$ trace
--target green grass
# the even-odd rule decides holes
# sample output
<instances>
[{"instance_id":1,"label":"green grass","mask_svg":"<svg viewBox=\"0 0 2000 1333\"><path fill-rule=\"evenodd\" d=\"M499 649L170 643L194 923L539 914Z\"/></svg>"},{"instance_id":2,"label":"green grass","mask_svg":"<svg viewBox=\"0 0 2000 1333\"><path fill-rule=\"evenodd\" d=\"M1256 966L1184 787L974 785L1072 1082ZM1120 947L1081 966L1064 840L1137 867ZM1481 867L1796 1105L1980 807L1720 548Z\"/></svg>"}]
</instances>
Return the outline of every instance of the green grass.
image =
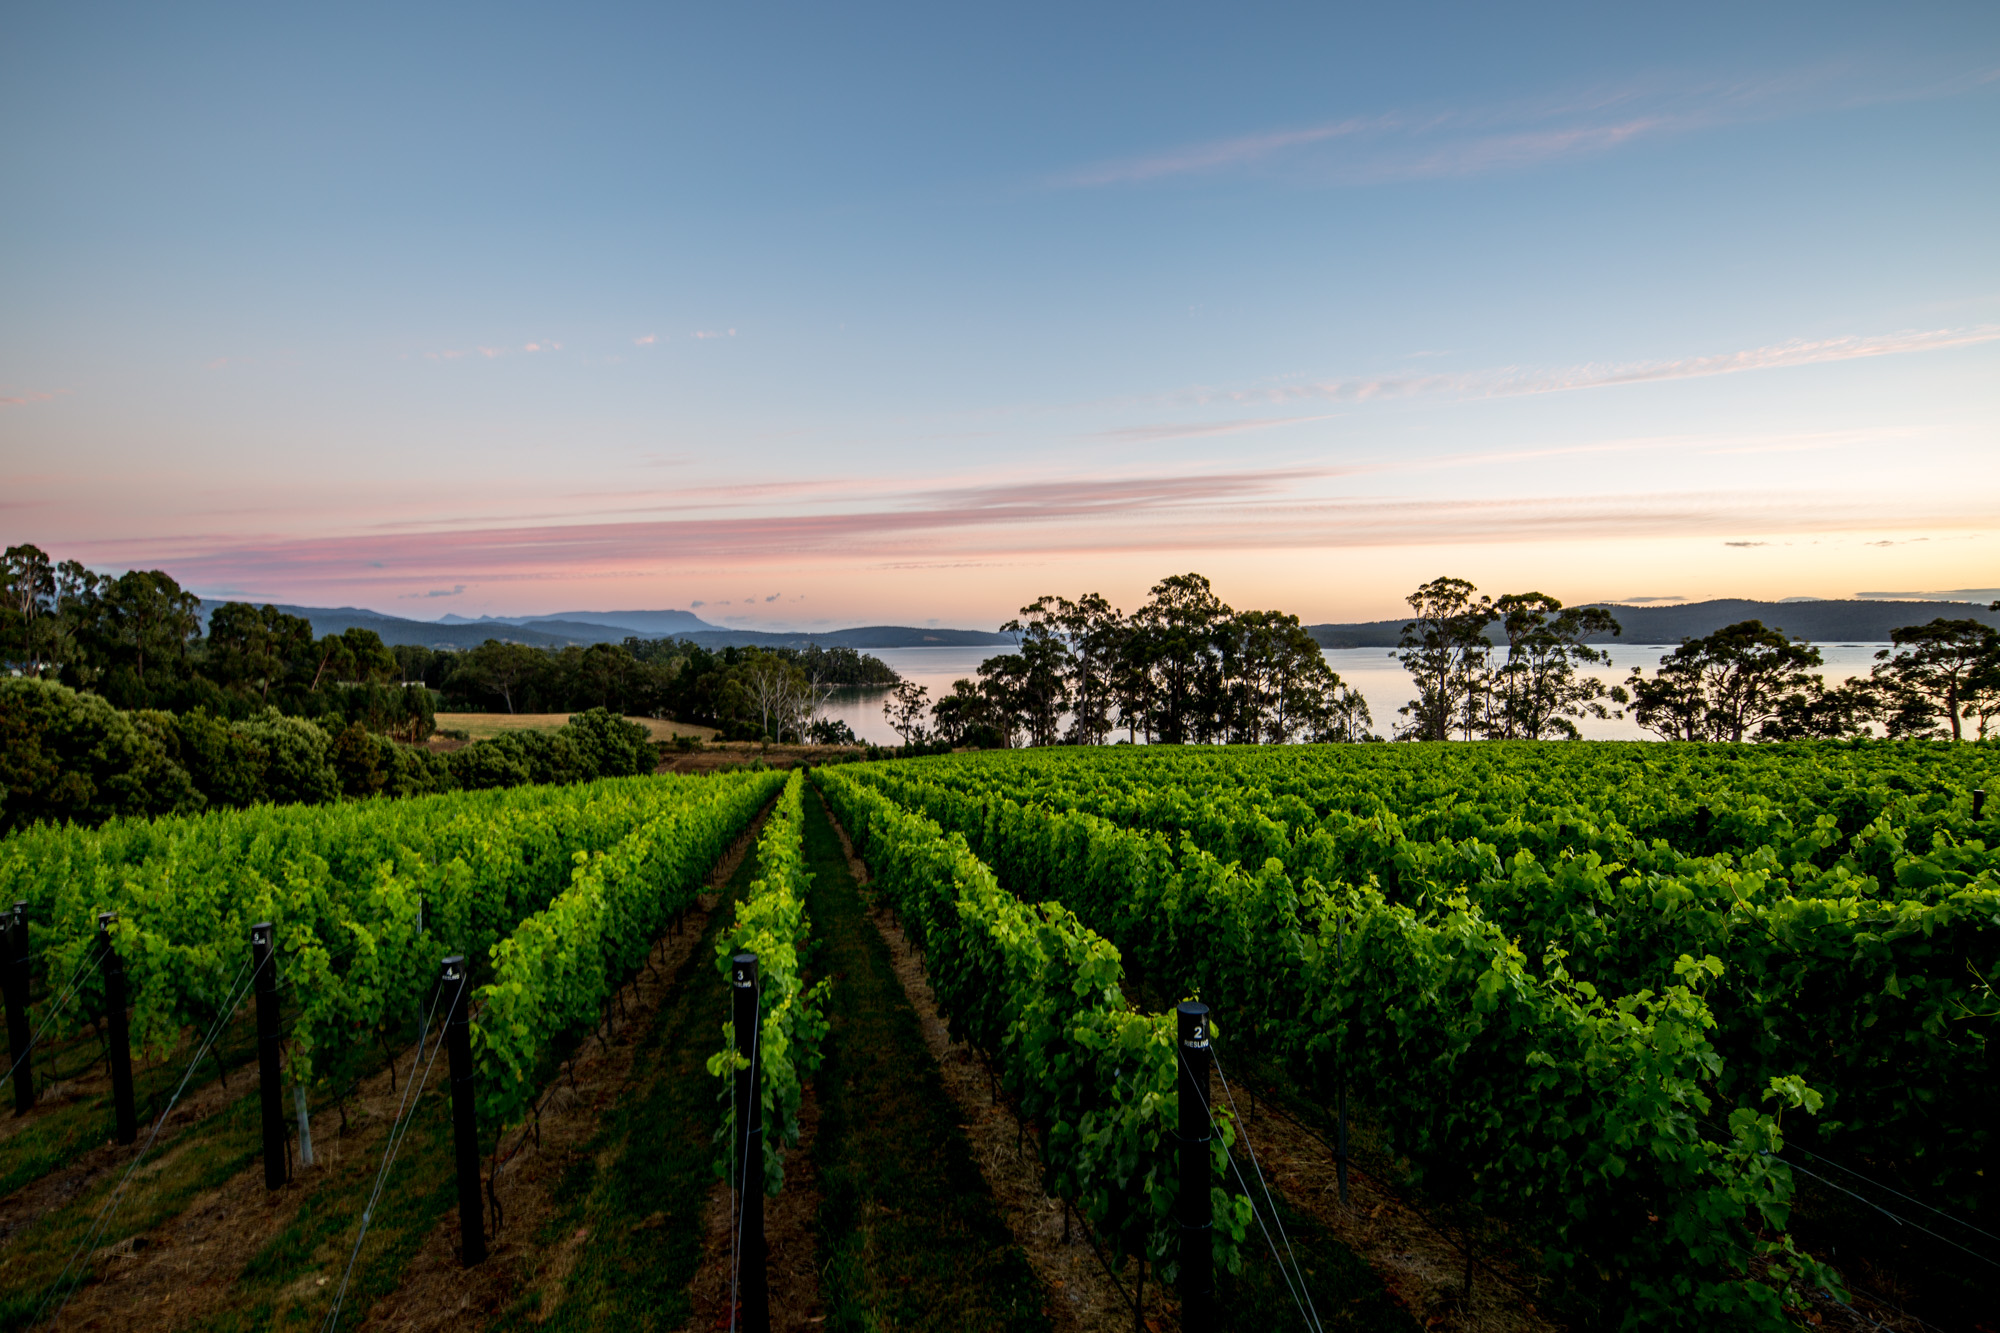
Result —
<instances>
[{"instance_id":1,"label":"green grass","mask_svg":"<svg viewBox=\"0 0 2000 1333\"><path fill-rule=\"evenodd\" d=\"M180 1131L171 1142L158 1145L134 1174L118 1208L92 1247L100 1248L146 1232L179 1215L195 1197L221 1186L258 1159L261 1151L257 1100L249 1094L255 1084L243 1079L244 1094L210 1116ZM121 1159L115 1168L99 1174L73 1201L49 1212L7 1242L0 1281L0 1330L28 1328L66 1263L89 1232L102 1205L123 1176L128 1159ZM85 1275L91 1271L86 1253L79 1262ZM79 1269L72 1269L64 1290L77 1280Z\"/></svg>"},{"instance_id":2,"label":"green grass","mask_svg":"<svg viewBox=\"0 0 2000 1333\"><path fill-rule=\"evenodd\" d=\"M714 941L730 917L730 906L755 876L755 857L746 856L731 880L722 903L672 982L672 990L636 1049L628 1085L602 1115L597 1133L569 1163L558 1184L554 1207L537 1240L551 1245L585 1227L590 1237L543 1324L537 1325L542 1295L533 1292L505 1314L497 1327L643 1330L680 1328L692 1315L690 1288L702 1256L707 1194L716 1180L714 1135L720 1119L719 1083L707 1073L704 1062L718 1045L729 994L714 964Z\"/></svg>"},{"instance_id":3,"label":"green grass","mask_svg":"<svg viewBox=\"0 0 2000 1333\"><path fill-rule=\"evenodd\" d=\"M827 1330L1045 1330L1047 1293L1002 1221L958 1123L960 1114L946 1092L912 1009L894 973L887 945L869 920L835 832L818 798L807 798L805 852L814 879L807 906L818 942L814 970L832 977L828 1056L815 1081L821 1113L814 1155L823 1194L818 1234Z\"/></svg>"},{"instance_id":4,"label":"green grass","mask_svg":"<svg viewBox=\"0 0 2000 1333\"><path fill-rule=\"evenodd\" d=\"M11 1194L75 1159L79 1154L112 1140L116 1129L108 1080L100 1092L55 1106L42 1106L32 1111L30 1123L0 1142L0 1196ZM189 1095L212 1081L218 1060L233 1076L229 1091L242 1096L254 1088L254 1074L239 1073L255 1064L255 1014L247 1004L243 1013L222 1032L213 1055L205 1057L195 1079L190 1081ZM133 1079L141 1142L183 1075L190 1049L147 1065L135 1060ZM78 1068L75 1060L83 1047L96 1044L94 1038L82 1034L67 1045L36 1049L37 1083L45 1088L51 1064L67 1065L78 1073L100 1062L95 1060ZM0 1092L11 1105L11 1083Z\"/></svg>"},{"instance_id":5,"label":"green grass","mask_svg":"<svg viewBox=\"0 0 2000 1333\"><path fill-rule=\"evenodd\" d=\"M319 1327L334 1299L380 1164L386 1136L370 1152L347 1156L337 1168L300 1171L295 1180L310 1191L285 1227L251 1257L230 1293L229 1309L200 1326L216 1330L252 1330ZM440 1057L416 1109L369 1225L342 1308L341 1328L357 1328L374 1302L396 1289L406 1268L446 1213L456 1211L455 1175L444 1062ZM286 1288L315 1275L327 1278L325 1287L314 1286L304 1300L286 1298Z\"/></svg>"}]
</instances>

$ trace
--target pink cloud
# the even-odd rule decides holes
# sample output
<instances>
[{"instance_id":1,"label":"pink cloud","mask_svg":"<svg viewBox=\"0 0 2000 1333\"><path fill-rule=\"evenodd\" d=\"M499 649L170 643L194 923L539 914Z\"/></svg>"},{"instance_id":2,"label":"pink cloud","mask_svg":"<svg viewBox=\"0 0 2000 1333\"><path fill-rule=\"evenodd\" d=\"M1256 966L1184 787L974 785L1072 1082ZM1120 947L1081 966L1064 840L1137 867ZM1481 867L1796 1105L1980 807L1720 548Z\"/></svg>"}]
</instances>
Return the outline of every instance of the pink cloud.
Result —
<instances>
[{"instance_id":1,"label":"pink cloud","mask_svg":"<svg viewBox=\"0 0 2000 1333\"><path fill-rule=\"evenodd\" d=\"M1856 531L1991 530L2000 520L2000 501L1965 495L1905 498L1798 492L1777 496L1740 491L1500 498L1390 497L1306 493L1341 475L1338 469L1272 469L1226 473L1081 477L941 487L818 514L776 513L631 521L521 524L457 530L251 539L214 537L89 543L82 557L124 566L161 565L195 586L265 586L303 597L315 589L369 587L400 594L470 583L515 583L657 576L670 571L811 565L871 567L1163 551L1301 550L1523 542Z\"/></svg>"},{"instance_id":2,"label":"pink cloud","mask_svg":"<svg viewBox=\"0 0 2000 1333\"><path fill-rule=\"evenodd\" d=\"M14 395L0 396L0 406L21 406L53 400L73 392L68 389L53 391L25 391Z\"/></svg>"},{"instance_id":3,"label":"pink cloud","mask_svg":"<svg viewBox=\"0 0 2000 1333\"><path fill-rule=\"evenodd\" d=\"M654 345L657 341L657 334L649 334L639 337L633 339L633 344L641 346L649 346Z\"/></svg>"}]
</instances>

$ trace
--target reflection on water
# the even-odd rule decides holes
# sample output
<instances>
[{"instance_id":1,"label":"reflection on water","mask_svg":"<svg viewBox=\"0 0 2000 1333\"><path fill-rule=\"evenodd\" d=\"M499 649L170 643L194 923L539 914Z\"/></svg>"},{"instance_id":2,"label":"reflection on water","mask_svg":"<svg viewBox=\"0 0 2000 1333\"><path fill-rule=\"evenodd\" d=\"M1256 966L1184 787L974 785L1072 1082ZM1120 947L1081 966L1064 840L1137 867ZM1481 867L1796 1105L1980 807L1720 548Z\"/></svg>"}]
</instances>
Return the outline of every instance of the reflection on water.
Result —
<instances>
[{"instance_id":1,"label":"reflection on water","mask_svg":"<svg viewBox=\"0 0 2000 1333\"><path fill-rule=\"evenodd\" d=\"M1393 733L1398 709L1414 695L1411 679L1390 649L1324 649L1324 656L1343 681L1363 695L1374 715L1374 732L1385 737ZM949 692L955 679L977 679L978 664L990 657L1016 650L1005 647L931 647L875 650L871 652L905 678L929 689L932 701ZM824 715L846 721L863 740L881 744L899 743L882 712L888 689L852 689L842 691L828 704ZM1820 673L1835 685L1850 676L1866 676L1883 644L1818 644L1825 663ZM1673 645L1612 645L1608 645L1613 664L1590 672L1610 684L1624 680L1633 665L1644 666L1649 676ZM1578 727L1588 739L1648 739L1652 737L1628 720L1582 720Z\"/></svg>"}]
</instances>

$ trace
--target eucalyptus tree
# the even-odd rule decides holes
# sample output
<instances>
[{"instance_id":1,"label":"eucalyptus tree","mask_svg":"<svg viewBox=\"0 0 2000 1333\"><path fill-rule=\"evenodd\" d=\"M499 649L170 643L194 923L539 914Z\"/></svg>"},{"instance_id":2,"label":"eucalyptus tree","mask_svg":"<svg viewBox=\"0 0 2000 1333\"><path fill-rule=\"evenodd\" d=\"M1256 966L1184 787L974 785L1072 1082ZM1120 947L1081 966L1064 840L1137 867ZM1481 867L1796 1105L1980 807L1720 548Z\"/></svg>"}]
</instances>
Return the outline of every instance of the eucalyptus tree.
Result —
<instances>
[{"instance_id":1,"label":"eucalyptus tree","mask_svg":"<svg viewBox=\"0 0 2000 1333\"><path fill-rule=\"evenodd\" d=\"M1046 595L1020 610L1020 618L1003 623L1000 631L1018 635L1019 651L986 660L978 668L984 690L1004 708L1010 719L1009 730L1024 730L1031 745L1053 745L1059 738L1061 720L1071 704L1075 658L1063 627L1065 600Z\"/></svg>"},{"instance_id":2,"label":"eucalyptus tree","mask_svg":"<svg viewBox=\"0 0 2000 1333\"><path fill-rule=\"evenodd\" d=\"M1978 735L1985 736L1989 719L2000 712L2000 630L1975 620L1937 618L1923 625L1894 629L1891 633L1892 648L1880 651L1871 675L1891 691L1891 735L1936 735L1940 725L1953 741L1962 739L1964 719L1978 719Z\"/></svg>"},{"instance_id":3,"label":"eucalyptus tree","mask_svg":"<svg viewBox=\"0 0 2000 1333\"><path fill-rule=\"evenodd\" d=\"M1201 704L1220 695L1221 663L1217 643L1218 628L1234 613L1214 592L1208 579L1196 572L1166 578L1150 590L1149 600L1135 613L1125 655L1130 670L1122 674L1127 689L1135 692L1120 701L1121 709L1129 707L1147 717L1149 738L1168 744L1208 738L1218 728L1215 713Z\"/></svg>"},{"instance_id":4,"label":"eucalyptus tree","mask_svg":"<svg viewBox=\"0 0 2000 1333\"><path fill-rule=\"evenodd\" d=\"M24 664L29 674L40 675L46 661L56 590L56 571L46 553L33 544L10 545L0 557L0 659Z\"/></svg>"},{"instance_id":5,"label":"eucalyptus tree","mask_svg":"<svg viewBox=\"0 0 2000 1333\"><path fill-rule=\"evenodd\" d=\"M203 664L212 678L223 687L257 695L260 702L268 704L272 685L282 685L291 670L294 660L305 656L313 643L311 622L266 605L260 608L246 603L230 602L216 608L210 615Z\"/></svg>"},{"instance_id":6,"label":"eucalyptus tree","mask_svg":"<svg viewBox=\"0 0 2000 1333\"><path fill-rule=\"evenodd\" d=\"M1482 712L1482 680L1492 647L1484 631L1495 615L1492 598L1477 595L1476 586L1462 578L1442 577L1428 582L1406 597L1414 615L1401 632L1397 656L1412 677L1419 695L1398 711L1411 720L1401 733L1403 739L1443 741L1457 733L1469 740L1478 729Z\"/></svg>"},{"instance_id":7,"label":"eucalyptus tree","mask_svg":"<svg viewBox=\"0 0 2000 1333\"><path fill-rule=\"evenodd\" d=\"M1755 619L1728 626L1704 637L1686 639L1662 660L1653 678L1635 666L1627 683L1638 724L1669 740L1743 741L1766 725L1778 723L1796 706L1784 702L1791 696L1810 693L1820 682L1813 669L1823 664L1819 650Z\"/></svg>"},{"instance_id":8,"label":"eucalyptus tree","mask_svg":"<svg viewBox=\"0 0 2000 1333\"><path fill-rule=\"evenodd\" d=\"M1539 592L1501 595L1492 605L1506 638L1505 658L1484 675L1484 734L1491 739L1575 739L1580 734L1573 719L1623 717L1604 702L1626 703L1626 692L1586 673L1589 667L1611 664L1609 653L1585 643L1587 635L1620 633L1620 626L1610 611L1600 607L1565 607L1558 599Z\"/></svg>"},{"instance_id":9,"label":"eucalyptus tree","mask_svg":"<svg viewBox=\"0 0 2000 1333\"><path fill-rule=\"evenodd\" d=\"M1071 719L1065 738L1070 744L1103 744L1116 725L1118 708L1118 665L1130 630L1121 612L1099 593L1087 593L1074 602L1058 598L1056 618L1070 653L1069 684Z\"/></svg>"}]
</instances>

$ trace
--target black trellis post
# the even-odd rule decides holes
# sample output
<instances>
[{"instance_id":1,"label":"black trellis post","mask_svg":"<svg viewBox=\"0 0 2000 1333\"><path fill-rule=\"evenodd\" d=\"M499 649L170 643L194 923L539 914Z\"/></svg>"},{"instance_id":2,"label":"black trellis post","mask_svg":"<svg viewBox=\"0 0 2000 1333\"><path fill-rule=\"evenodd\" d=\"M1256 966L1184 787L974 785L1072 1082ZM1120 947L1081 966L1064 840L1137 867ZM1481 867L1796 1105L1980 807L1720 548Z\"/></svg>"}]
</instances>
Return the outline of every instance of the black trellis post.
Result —
<instances>
[{"instance_id":1,"label":"black trellis post","mask_svg":"<svg viewBox=\"0 0 2000 1333\"><path fill-rule=\"evenodd\" d=\"M763 1185L763 1131L760 1088L761 1054L759 1047L760 1017L759 963L754 952L733 955L731 971L734 1037L737 1051L746 1055L749 1063L736 1071L734 1105L736 1131L733 1158L740 1209L738 1255L738 1327L745 1333L770 1333Z\"/></svg>"},{"instance_id":2,"label":"black trellis post","mask_svg":"<svg viewBox=\"0 0 2000 1333\"><path fill-rule=\"evenodd\" d=\"M1338 1064L1336 1164L1339 1201L1344 1207L1348 1201L1349 1138L1348 1133L1347 1078L1344 1048L1338 1052ZM1337 918L1336 947L1336 970L1344 966L1345 912Z\"/></svg>"},{"instance_id":3,"label":"black trellis post","mask_svg":"<svg viewBox=\"0 0 2000 1333\"><path fill-rule=\"evenodd\" d=\"M98 915L98 946L101 952L105 1010L117 1142L128 1145L136 1141L138 1129L131 1065L125 965L112 945L108 927L116 918L116 912L105 912Z\"/></svg>"},{"instance_id":4,"label":"black trellis post","mask_svg":"<svg viewBox=\"0 0 2000 1333\"><path fill-rule=\"evenodd\" d=\"M1972 819L1977 822L1982 816L1983 810L1986 799L1986 791L1982 788L1972 790Z\"/></svg>"},{"instance_id":5,"label":"black trellis post","mask_svg":"<svg viewBox=\"0 0 2000 1333\"><path fill-rule=\"evenodd\" d=\"M1211 1055L1208 1006L1194 1002L1182 1002L1177 1009L1179 1055L1178 1096L1179 1184L1177 1207L1183 1333L1208 1333L1213 1325L1214 1286L1212 1248L1211 1150L1212 1126L1209 1111Z\"/></svg>"},{"instance_id":6,"label":"black trellis post","mask_svg":"<svg viewBox=\"0 0 2000 1333\"><path fill-rule=\"evenodd\" d=\"M447 1012L444 1035L448 1048L451 1082L451 1097L461 1237L461 1264L468 1267L478 1264L487 1256L475 1097L475 1083L467 997L469 970L460 954L443 959L441 978Z\"/></svg>"},{"instance_id":7,"label":"black trellis post","mask_svg":"<svg viewBox=\"0 0 2000 1333\"><path fill-rule=\"evenodd\" d=\"M31 956L26 901L15 902L7 924L4 981L6 1014L13 1073L16 1114L25 1114L35 1103L31 1050L33 1037L30 1018Z\"/></svg>"},{"instance_id":8,"label":"black trellis post","mask_svg":"<svg viewBox=\"0 0 2000 1333\"><path fill-rule=\"evenodd\" d=\"M256 1009L264 1167L267 1189L277 1189L286 1182L288 1172L286 1132L281 1101L280 1072L281 1042L273 924L268 922L253 925L251 933Z\"/></svg>"}]
</instances>

